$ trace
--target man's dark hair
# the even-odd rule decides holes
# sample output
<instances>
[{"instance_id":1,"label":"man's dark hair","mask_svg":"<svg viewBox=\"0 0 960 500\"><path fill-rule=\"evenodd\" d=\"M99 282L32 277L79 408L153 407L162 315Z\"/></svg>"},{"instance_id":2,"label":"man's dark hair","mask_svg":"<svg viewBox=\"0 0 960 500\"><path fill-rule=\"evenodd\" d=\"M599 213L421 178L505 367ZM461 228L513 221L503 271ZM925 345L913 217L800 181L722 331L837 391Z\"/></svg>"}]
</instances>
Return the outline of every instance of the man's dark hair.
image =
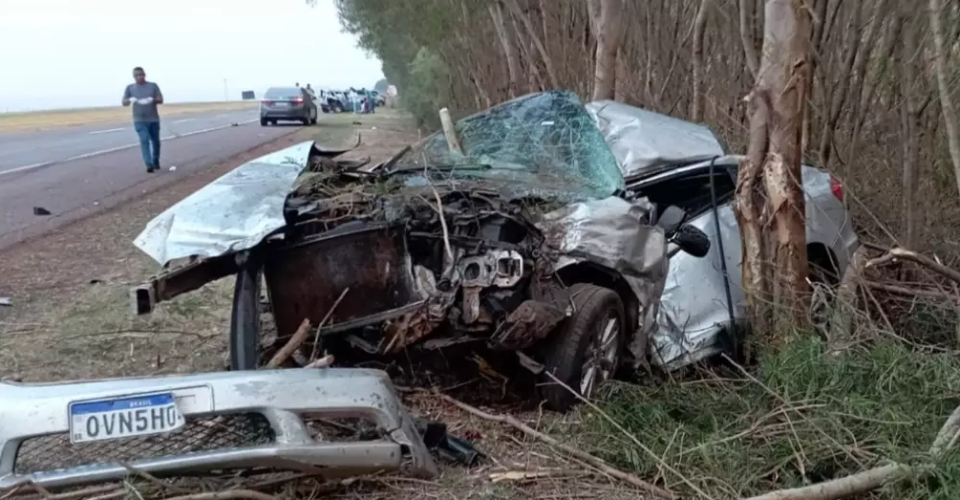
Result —
<instances>
[{"instance_id":1,"label":"man's dark hair","mask_svg":"<svg viewBox=\"0 0 960 500\"><path fill-rule=\"evenodd\" d=\"M142 67L136 66L138 67L133 68L133 72L138 72L136 71L145 72Z\"/></svg>"}]
</instances>

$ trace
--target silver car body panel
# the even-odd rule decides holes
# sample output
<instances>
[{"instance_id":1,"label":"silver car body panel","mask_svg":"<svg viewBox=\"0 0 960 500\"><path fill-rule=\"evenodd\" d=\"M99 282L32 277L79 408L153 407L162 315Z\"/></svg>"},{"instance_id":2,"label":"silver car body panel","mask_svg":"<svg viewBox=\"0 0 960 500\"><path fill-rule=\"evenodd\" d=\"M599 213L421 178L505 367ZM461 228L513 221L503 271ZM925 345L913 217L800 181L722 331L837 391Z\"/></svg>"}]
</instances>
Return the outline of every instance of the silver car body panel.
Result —
<instances>
[{"instance_id":1,"label":"silver car body panel","mask_svg":"<svg viewBox=\"0 0 960 500\"><path fill-rule=\"evenodd\" d=\"M712 131L707 127L614 101L592 101L585 106L594 118L606 142L616 157L623 175L627 179L649 174L663 168L668 168L680 162L687 163L724 155L724 149Z\"/></svg>"},{"instance_id":2,"label":"silver car body panel","mask_svg":"<svg viewBox=\"0 0 960 500\"><path fill-rule=\"evenodd\" d=\"M287 196L291 191L297 178L305 167L315 142L306 141L245 163L215 180L169 208L150 221L134 241L134 245L163 266L173 260L191 257L213 257L252 248L273 232L285 226L283 211Z\"/></svg>"},{"instance_id":3,"label":"silver car body panel","mask_svg":"<svg viewBox=\"0 0 960 500\"><path fill-rule=\"evenodd\" d=\"M236 468L263 467L297 470L323 470L323 474L334 478L399 469L405 451L415 474L430 477L438 472L435 464L397 395L389 378L383 371L360 369L285 370L229 372L40 385L0 384L0 489L30 481L50 488L121 479L131 474L131 469L154 474L185 474ZM71 403L159 393L172 393L187 423L243 414L258 414L267 424L270 440L247 446L209 447L216 439L207 434L199 441L209 443L202 451L184 450L184 443L162 448L170 453L156 453L163 440L176 440L182 430L137 441L146 458L111 462L106 456L125 444L126 439L71 444L68 438L68 407ZM376 423L382 438L372 441L331 442L309 430L304 418L328 418L359 417ZM26 443L36 440L52 440L58 448L32 446ZM24 460L34 466L24 471Z\"/></svg>"},{"instance_id":4,"label":"silver car body panel","mask_svg":"<svg viewBox=\"0 0 960 500\"><path fill-rule=\"evenodd\" d=\"M669 370L685 366L719 353L722 349L718 336L730 323L713 211L709 211L689 221L709 236L712 243L707 256L698 259L671 247L668 273L661 298L660 312L658 318L659 327L652 337L650 358L652 363ZM812 167L804 166L802 175L805 194L808 244L821 244L828 248L836 259L838 270L842 273L859 244L849 213L831 191L830 175ZM727 203L718 208L724 254L728 273L735 320L745 319L741 269L742 249L739 228L731 204ZM742 156L727 156L716 160L717 169L736 164ZM705 163L683 167L684 170L703 170ZM675 175L681 172L671 171L668 175Z\"/></svg>"},{"instance_id":5,"label":"silver car body panel","mask_svg":"<svg viewBox=\"0 0 960 500\"><path fill-rule=\"evenodd\" d=\"M546 236L560 254L553 268L558 270L575 263L590 262L619 273L629 285L639 301L639 329L630 340L629 347L635 360L645 360L649 336L655 329L659 300L667 271L666 236L659 226L642 223L650 218L655 208L645 197L631 202L618 197L572 204L545 214L543 220L536 225Z\"/></svg>"}]
</instances>

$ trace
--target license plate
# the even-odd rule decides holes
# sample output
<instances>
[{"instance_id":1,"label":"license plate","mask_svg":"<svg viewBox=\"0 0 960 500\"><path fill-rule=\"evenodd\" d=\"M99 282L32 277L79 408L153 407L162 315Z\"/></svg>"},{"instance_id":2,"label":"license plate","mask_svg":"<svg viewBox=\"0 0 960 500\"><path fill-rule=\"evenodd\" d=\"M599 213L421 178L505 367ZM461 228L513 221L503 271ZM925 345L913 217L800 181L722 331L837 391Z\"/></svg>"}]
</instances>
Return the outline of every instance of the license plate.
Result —
<instances>
[{"instance_id":1,"label":"license plate","mask_svg":"<svg viewBox=\"0 0 960 500\"><path fill-rule=\"evenodd\" d=\"M92 401L70 403L68 409L70 438L73 443L79 443L166 433L182 427L186 423L177 405L177 401L172 392L148 395L134 396Z\"/></svg>"},{"instance_id":2,"label":"license plate","mask_svg":"<svg viewBox=\"0 0 960 500\"><path fill-rule=\"evenodd\" d=\"M286 102L276 102L275 105L277 107L288 107L290 104Z\"/></svg>"}]
</instances>

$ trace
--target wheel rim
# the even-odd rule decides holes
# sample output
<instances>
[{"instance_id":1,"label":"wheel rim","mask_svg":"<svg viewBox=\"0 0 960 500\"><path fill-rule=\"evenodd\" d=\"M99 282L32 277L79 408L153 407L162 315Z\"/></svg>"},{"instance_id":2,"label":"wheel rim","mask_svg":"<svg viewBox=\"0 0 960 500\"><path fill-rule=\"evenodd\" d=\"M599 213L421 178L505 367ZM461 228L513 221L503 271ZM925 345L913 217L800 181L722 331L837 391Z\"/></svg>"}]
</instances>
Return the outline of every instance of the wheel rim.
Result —
<instances>
[{"instance_id":1,"label":"wheel rim","mask_svg":"<svg viewBox=\"0 0 960 500\"><path fill-rule=\"evenodd\" d=\"M579 389L582 396L589 398L600 383L608 380L616 368L619 356L620 334L621 330L619 317L615 310L609 310L601 321L599 321L591 338L591 343L582 369Z\"/></svg>"}]
</instances>

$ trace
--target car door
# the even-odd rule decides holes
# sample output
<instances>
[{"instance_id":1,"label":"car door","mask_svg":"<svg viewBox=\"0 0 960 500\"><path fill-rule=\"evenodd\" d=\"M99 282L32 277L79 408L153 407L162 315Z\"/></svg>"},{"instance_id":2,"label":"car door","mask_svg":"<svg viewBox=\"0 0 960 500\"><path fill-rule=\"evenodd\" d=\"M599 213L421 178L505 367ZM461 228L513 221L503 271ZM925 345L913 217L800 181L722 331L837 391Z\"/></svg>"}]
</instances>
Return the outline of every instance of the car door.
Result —
<instances>
[{"instance_id":1,"label":"car door","mask_svg":"<svg viewBox=\"0 0 960 500\"><path fill-rule=\"evenodd\" d=\"M658 317L659 328L651 340L651 362L669 369L685 365L713 355L728 346L718 334L730 321L729 303L733 305L734 318L738 318L742 315L737 306L743 302L740 267L742 249L738 227L731 203L735 188L735 172L730 165L716 164L713 170L713 187L716 191L717 207L715 218L712 201L709 163L687 167L683 167L650 178L631 188L653 201L661 210L670 205L677 205L688 213L688 224L695 226L708 235L711 245L706 257L698 258L682 252L672 243L668 251L671 255ZM731 300L728 302L724 276L724 266L729 279ZM720 231L718 236L715 219L720 221Z\"/></svg>"}]
</instances>

